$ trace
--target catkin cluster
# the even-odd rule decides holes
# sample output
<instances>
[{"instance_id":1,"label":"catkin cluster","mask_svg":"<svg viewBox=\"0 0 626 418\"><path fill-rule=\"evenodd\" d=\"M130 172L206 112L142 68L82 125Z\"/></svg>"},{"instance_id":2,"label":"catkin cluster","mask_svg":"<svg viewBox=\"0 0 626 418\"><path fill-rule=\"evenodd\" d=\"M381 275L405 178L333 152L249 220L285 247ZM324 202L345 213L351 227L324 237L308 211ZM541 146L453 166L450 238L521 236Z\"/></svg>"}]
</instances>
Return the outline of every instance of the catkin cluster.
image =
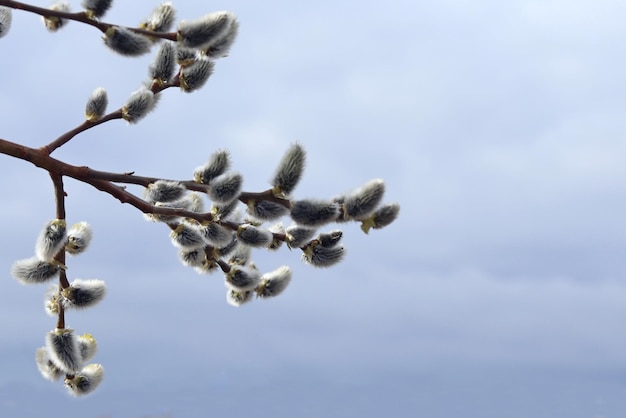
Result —
<instances>
[{"instance_id":1,"label":"catkin cluster","mask_svg":"<svg viewBox=\"0 0 626 418\"><path fill-rule=\"evenodd\" d=\"M303 261L315 267L331 267L344 258L343 232L338 229L321 230L332 224L359 222L364 232L385 227L395 220L399 212L399 204L382 204L385 188L383 180L375 179L350 192L326 199L294 199L294 192L304 172L306 154L302 144L293 144L287 150L274 173L268 190L256 193L243 191L243 175L231 168L231 157L225 149L215 152L206 163L194 169L192 179L181 181L138 177L132 174L112 175L118 182L146 185L143 197L139 198L108 180L80 175L74 177L133 205L144 212L149 220L166 225L181 262L202 274L222 272L227 302L237 307L256 298L272 298L285 291L292 279L291 269L284 265L264 274L252 260L252 251L256 249L277 250L282 247L299 253ZM12 7L40 14L47 29L52 32L59 30L72 20L93 25L102 31L104 44L118 54L132 57L147 53L162 40L148 73L148 77L117 111L107 113L108 98L105 88L96 88L86 102L84 123L41 149L31 151L43 159L78 134L113 119L123 119L132 124L137 123L156 107L162 90L175 86L188 93L200 89L212 74L215 60L227 56L237 36L239 24L235 15L227 11L214 12L194 20L184 20L171 32L176 20L176 12L171 2L160 3L135 29L100 21L112 5L112 0L82 0L80 12L72 13L68 1L58 0L47 9L12 2L12 6L0 6L0 39L9 33L12 21ZM44 311L57 319L57 326L45 335L45 345L36 351L36 363L42 375L49 380L63 380L71 395L78 396L91 393L104 378L101 364L89 363L98 349L92 334L79 335L65 326L65 311L73 309L83 309L97 304L106 294L106 286L102 280L67 279L66 254L77 255L88 249L92 234L89 225L83 221L68 229L65 219L55 219L45 224L36 242L34 256L13 263L12 274L22 284L38 284L58 280L45 294ZM65 213L62 181L55 184L58 213ZM66 176L69 171L47 168L54 178Z\"/></svg>"},{"instance_id":2,"label":"catkin cluster","mask_svg":"<svg viewBox=\"0 0 626 418\"><path fill-rule=\"evenodd\" d=\"M316 199L294 200L290 197L301 177L305 166L305 150L300 144L292 144L284 155L271 182L271 189L260 193L242 193L243 176L230 168L231 164L229 153L223 150L215 152L205 164L195 169L192 182L159 180L149 184L144 193L144 199L155 206L206 215L200 220L195 217L173 214L148 214L147 219L165 224L169 227L172 244L177 248L181 262L202 274L220 271L224 274L227 301L236 307L252 300L254 295L261 298L273 297L282 293L291 281L291 269L286 265L263 275L251 258L252 249L278 250L284 243L289 249L301 251L303 261L315 267L329 267L344 259L345 247L341 244L342 230L333 230L319 233L319 229L331 223L358 221L365 232L388 225L396 218L400 207L396 204L381 205L384 192L384 183L381 179L372 180L354 191L326 200ZM287 216L292 221L285 227L283 221ZM212 204L205 210L205 199ZM195 192L186 188L192 185Z\"/></svg>"},{"instance_id":3,"label":"catkin cluster","mask_svg":"<svg viewBox=\"0 0 626 418\"><path fill-rule=\"evenodd\" d=\"M55 381L64 377L64 382L70 394L77 396L89 393L99 385L103 376L103 367L99 364L86 364L93 358L98 348L92 334L76 335L74 330L64 327L64 315L66 309L81 309L93 306L102 300L106 292L105 281L94 279L88 280L78 279L68 282L66 272L65 255L79 255L88 248L92 235L90 226L84 221L76 224L67 230L65 219L54 219L45 224L36 240L34 257L16 261L12 267L12 274L22 285L47 283L58 277L58 284L51 285L44 299L44 308L48 314L63 320L57 322L57 327L45 335L45 346L38 349L35 357L38 368L45 379Z\"/></svg>"}]
</instances>

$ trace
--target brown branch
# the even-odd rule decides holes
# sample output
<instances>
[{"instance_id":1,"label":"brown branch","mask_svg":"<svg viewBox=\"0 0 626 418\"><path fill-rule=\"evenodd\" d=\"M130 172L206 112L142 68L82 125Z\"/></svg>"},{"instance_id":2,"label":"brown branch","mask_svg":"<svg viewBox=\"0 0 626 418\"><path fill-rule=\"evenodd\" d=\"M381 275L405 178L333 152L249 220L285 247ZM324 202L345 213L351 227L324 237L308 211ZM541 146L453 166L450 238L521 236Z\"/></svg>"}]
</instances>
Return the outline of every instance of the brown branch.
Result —
<instances>
[{"instance_id":1,"label":"brown branch","mask_svg":"<svg viewBox=\"0 0 626 418\"><path fill-rule=\"evenodd\" d=\"M122 187L113 183L137 184L146 187L150 184L163 179L154 177L137 176L131 173L113 173L94 170L85 166L74 166L52 157L45 150L32 148L6 140L0 138L0 153L30 162L36 166L48 171L51 175L66 176L88 184L115 197L122 203L128 203L144 213L149 214L172 215L194 219L199 222L210 221L215 218L211 212L203 213L192 212L187 210L155 206L127 191ZM290 201L275 197L271 190L257 193L247 192L241 192L239 200L245 203L251 199L270 200L290 207ZM192 181L180 181L189 190L206 192L206 185Z\"/></svg>"},{"instance_id":2,"label":"brown branch","mask_svg":"<svg viewBox=\"0 0 626 418\"><path fill-rule=\"evenodd\" d=\"M68 142L76 136L76 135L103 123L113 120L122 118L122 110L121 108L106 115L94 122L86 120L80 125L73 129L65 133L50 143L40 148L41 151L49 155L55 150Z\"/></svg>"},{"instance_id":3,"label":"brown branch","mask_svg":"<svg viewBox=\"0 0 626 418\"><path fill-rule=\"evenodd\" d=\"M62 175L50 172L50 176L52 180L54 187L56 207L56 219L66 219L65 202L66 194L64 190ZM59 292L70 286L65 270L65 248L62 248L54 257L55 261L59 263L61 267L59 277ZM56 326L59 330L65 328L64 308L60 297L57 302L58 313Z\"/></svg>"},{"instance_id":4,"label":"brown branch","mask_svg":"<svg viewBox=\"0 0 626 418\"><path fill-rule=\"evenodd\" d=\"M173 41L177 40L177 32L164 33L152 31L140 28L127 27L99 21L89 17L85 11L73 13L43 8L20 2L9 0L0 0L0 6L5 6L14 9L21 10L37 14L43 17L55 17L80 22L95 27L104 33L111 27L115 26L122 27L147 36L157 38Z\"/></svg>"}]
</instances>

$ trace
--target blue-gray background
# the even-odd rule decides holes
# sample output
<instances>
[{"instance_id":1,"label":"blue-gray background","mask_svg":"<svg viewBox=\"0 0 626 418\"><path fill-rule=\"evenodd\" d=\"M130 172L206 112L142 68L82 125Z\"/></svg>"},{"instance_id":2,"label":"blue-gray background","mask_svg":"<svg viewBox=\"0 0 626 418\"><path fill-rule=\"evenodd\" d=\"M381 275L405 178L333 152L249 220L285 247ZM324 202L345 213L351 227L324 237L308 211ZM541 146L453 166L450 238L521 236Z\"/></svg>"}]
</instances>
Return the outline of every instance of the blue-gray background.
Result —
<instances>
[{"instance_id":1,"label":"blue-gray background","mask_svg":"<svg viewBox=\"0 0 626 418\"><path fill-rule=\"evenodd\" d=\"M296 251L254 255L263 271L288 263L294 270L294 282L282 297L234 308L226 304L221 275L201 276L179 264L165 227L149 223L133 208L72 180L66 181L68 222L89 221L95 230L91 251L69 261L70 278L104 278L110 289L106 299L94 309L68 313L68 326L95 335L101 348L95 360L105 365L106 378L95 394L79 400L68 398L62 385L41 379L32 357L55 322L42 309L44 287L22 287L8 273L13 260L30 257L39 228L54 215L52 188L46 173L22 161L0 156L2 203L0 338L0 415L4 417L166 417L235 416L258 417L359 417L612 418L626 415L626 264L626 201L624 52L626 5L612 0L411 1L363 2L311 2L177 1L178 17L190 19L214 10L231 10L238 14L242 29L230 57L220 60L205 89L189 95L168 89L156 110L137 126L115 121L81 135L54 154L65 161L104 170L184 179L217 148L231 149L235 168L245 175L245 190L262 191L287 145L298 140L308 149L309 167L295 197L331 197L378 176L387 180L387 200L402 203L401 218L389 228L363 235L356 224L344 227L348 258L338 267L319 271L302 264ZM15 11L12 32L0 41L0 137L40 147L81 122L85 99L98 86L107 88L112 109L120 106L145 78L151 58L129 59L115 55L103 46L97 29L74 23L55 34L47 34L37 16ZM151 10L153 2L118 2L104 20L133 26Z\"/></svg>"}]
</instances>

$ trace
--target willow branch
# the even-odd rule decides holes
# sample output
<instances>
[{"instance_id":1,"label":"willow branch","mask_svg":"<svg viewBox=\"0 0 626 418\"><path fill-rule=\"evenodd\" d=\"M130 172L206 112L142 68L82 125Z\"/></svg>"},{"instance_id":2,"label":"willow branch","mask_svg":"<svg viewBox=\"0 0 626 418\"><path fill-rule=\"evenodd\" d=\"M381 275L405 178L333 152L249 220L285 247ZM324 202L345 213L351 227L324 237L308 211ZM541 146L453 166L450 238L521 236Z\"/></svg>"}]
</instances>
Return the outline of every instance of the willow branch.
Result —
<instances>
[{"instance_id":1,"label":"willow branch","mask_svg":"<svg viewBox=\"0 0 626 418\"><path fill-rule=\"evenodd\" d=\"M50 143L40 148L40 150L46 154L50 154L55 150L68 142L77 135L92 128L108 121L122 118L122 110L121 108L106 115L94 122L86 120L75 128L65 133Z\"/></svg>"},{"instance_id":2,"label":"willow branch","mask_svg":"<svg viewBox=\"0 0 626 418\"><path fill-rule=\"evenodd\" d=\"M140 28L127 27L99 21L90 18L85 11L73 13L43 8L20 2L9 0L0 0L0 6L5 6L13 9L27 11L45 17L55 17L74 21L86 24L95 27L104 33L110 28L116 26L125 28L135 32L141 34L151 37L175 41L177 40L177 33L173 32L165 33L152 31Z\"/></svg>"}]
</instances>

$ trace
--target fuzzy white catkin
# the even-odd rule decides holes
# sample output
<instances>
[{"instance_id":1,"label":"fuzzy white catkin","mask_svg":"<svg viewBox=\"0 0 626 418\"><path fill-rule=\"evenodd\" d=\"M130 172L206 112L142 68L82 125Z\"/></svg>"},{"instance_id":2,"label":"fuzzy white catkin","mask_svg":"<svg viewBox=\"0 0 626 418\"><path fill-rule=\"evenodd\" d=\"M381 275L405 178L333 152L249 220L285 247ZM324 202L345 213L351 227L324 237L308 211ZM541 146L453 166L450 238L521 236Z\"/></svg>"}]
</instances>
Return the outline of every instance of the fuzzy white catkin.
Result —
<instances>
[{"instance_id":1,"label":"fuzzy white catkin","mask_svg":"<svg viewBox=\"0 0 626 418\"><path fill-rule=\"evenodd\" d=\"M189 250L204 247L206 244L201 231L199 227L185 223L180 223L175 229L171 231L170 235L173 245L179 248Z\"/></svg>"},{"instance_id":2,"label":"fuzzy white catkin","mask_svg":"<svg viewBox=\"0 0 626 418\"><path fill-rule=\"evenodd\" d=\"M143 88L132 93L126 103L122 108L122 117L127 121L134 124L147 115L150 111L154 109L156 102L153 92L145 88Z\"/></svg>"},{"instance_id":3,"label":"fuzzy white catkin","mask_svg":"<svg viewBox=\"0 0 626 418\"><path fill-rule=\"evenodd\" d=\"M89 16L93 18L101 18L110 8L112 4L112 0L83 0L80 5L87 11Z\"/></svg>"},{"instance_id":4,"label":"fuzzy white catkin","mask_svg":"<svg viewBox=\"0 0 626 418\"><path fill-rule=\"evenodd\" d=\"M253 292L249 290L247 291L241 291L233 289L227 289L226 299L229 304L233 306L238 307L252 300L253 296Z\"/></svg>"},{"instance_id":5,"label":"fuzzy white catkin","mask_svg":"<svg viewBox=\"0 0 626 418\"><path fill-rule=\"evenodd\" d=\"M179 77L180 88L185 92L189 93L199 89L204 85L212 74L214 69L214 62L206 58L201 58L196 60L190 65L182 67Z\"/></svg>"},{"instance_id":6,"label":"fuzzy white catkin","mask_svg":"<svg viewBox=\"0 0 626 418\"><path fill-rule=\"evenodd\" d=\"M383 197L385 189L385 185L383 179L375 179L368 182L346 196L343 203L344 219L360 219L368 216L374 211L381 201Z\"/></svg>"},{"instance_id":7,"label":"fuzzy white catkin","mask_svg":"<svg viewBox=\"0 0 626 418\"><path fill-rule=\"evenodd\" d=\"M304 170L306 158L306 154L304 149L301 145L296 143L289 148L284 155L279 165L275 175L272 181L272 185L274 189L275 194L282 196L287 196L295 189L301 177Z\"/></svg>"},{"instance_id":8,"label":"fuzzy white catkin","mask_svg":"<svg viewBox=\"0 0 626 418\"><path fill-rule=\"evenodd\" d=\"M35 253L39 259L45 261L52 260L57 253L65 246L67 239L67 232L66 221L63 219L54 219L46 224L42 229L36 241Z\"/></svg>"},{"instance_id":9,"label":"fuzzy white catkin","mask_svg":"<svg viewBox=\"0 0 626 418\"><path fill-rule=\"evenodd\" d=\"M68 21L62 18L49 16L43 16L43 20L46 27L50 32L54 32L58 30L64 26ZM49 6L50 10L65 12L69 12L70 10L69 3L64 0L59 0Z\"/></svg>"},{"instance_id":10,"label":"fuzzy white catkin","mask_svg":"<svg viewBox=\"0 0 626 418\"><path fill-rule=\"evenodd\" d=\"M176 12L171 2L166 2L157 6L152 12L139 26L144 29L156 32L168 32L172 27L176 19Z\"/></svg>"},{"instance_id":11,"label":"fuzzy white catkin","mask_svg":"<svg viewBox=\"0 0 626 418\"><path fill-rule=\"evenodd\" d=\"M267 248L270 250L276 250L280 248L284 242L285 229L281 222L272 225L269 229L269 233L270 231L273 235L272 241Z\"/></svg>"},{"instance_id":12,"label":"fuzzy white catkin","mask_svg":"<svg viewBox=\"0 0 626 418\"><path fill-rule=\"evenodd\" d=\"M243 179L242 175L236 172L229 172L220 175L212 180L209 184L207 191L209 198L215 202L222 203L227 203L237 198L242 187Z\"/></svg>"},{"instance_id":13,"label":"fuzzy white catkin","mask_svg":"<svg viewBox=\"0 0 626 418\"><path fill-rule=\"evenodd\" d=\"M60 369L67 373L72 374L78 372L82 367L82 359L78 341L72 329L55 329L46 334L46 347L50 356L51 361Z\"/></svg>"},{"instance_id":14,"label":"fuzzy white catkin","mask_svg":"<svg viewBox=\"0 0 626 418\"><path fill-rule=\"evenodd\" d=\"M275 202L267 200L255 200L257 199L248 201L247 206L247 212L256 218L265 221L270 220L274 220L283 217L289 213L289 209L285 206Z\"/></svg>"},{"instance_id":15,"label":"fuzzy white catkin","mask_svg":"<svg viewBox=\"0 0 626 418\"><path fill-rule=\"evenodd\" d=\"M0 6L0 38L4 37L9 31L11 26L12 20L12 9L6 7Z\"/></svg>"},{"instance_id":16,"label":"fuzzy white catkin","mask_svg":"<svg viewBox=\"0 0 626 418\"><path fill-rule=\"evenodd\" d=\"M50 262L41 260L37 257L32 257L32 258L16 261L12 266L11 272L14 278L15 278L23 284L32 284L43 283L57 276L59 271L59 266Z\"/></svg>"},{"instance_id":17,"label":"fuzzy white catkin","mask_svg":"<svg viewBox=\"0 0 626 418\"><path fill-rule=\"evenodd\" d=\"M299 248L305 245L315 234L316 230L313 228L305 227L294 224L285 229L287 245L291 248Z\"/></svg>"},{"instance_id":18,"label":"fuzzy white catkin","mask_svg":"<svg viewBox=\"0 0 626 418\"><path fill-rule=\"evenodd\" d=\"M305 248L302 257L304 261L316 267L330 267L336 264L342 260L345 254L345 250L343 246L325 247L319 244L312 244Z\"/></svg>"},{"instance_id":19,"label":"fuzzy white catkin","mask_svg":"<svg viewBox=\"0 0 626 418\"><path fill-rule=\"evenodd\" d=\"M175 67L175 53L174 48L170 42L165 42L160 47L153 63L149 68L149 78L161 85L167 82L174 75Z\"/></svg>"},{"instance_id":20,"label":"fuzzy white catkin","mask_svg":"<svg viewBox=\"0 0 626 418\"><path fill-rule=\"evenodd\" d=\"M259 297L264 298L274 297L279 295L286 289L290 282L292 277L292 270L287 266L282 266L271 272L265 274L261 277L260 284L256 287L256 292Z\"/></svg>"},{"instance_id":21,"label":"fuzzy white catkin","mask_svg":"<svg viewBox=\"0 0 626 418\"><path fill-rule=\"evenodd\" d=\"M188 21L184 20L179 23L178 30L178 42L185 47L201 49L208 48L223 37L236 17L233 13L225 11L221 11L208 14L198 19Z\"/></svg>"},{"instance_id":22,"label":"fuzzy white catkin","mask_svg":"<svg viewBox=\"0 0 626 418\"><path fill-rule=\"evenodd\" d=\"M78 337L78 344L81 355L83 362L88 361L94 357L97 351L98 346L96 341L91 334L86 333Z\"/></svg>"},{"instance_id":23,"label":"fuzzy white catkin","mask_svg":"<svg viewBox=\"0 0 626 418\"><path fill-rule=\"evenodd\" d=\"M95 279L89 280L76 279L66 288L61 291L62 296L67 300L69 304L68 307L79 308L85 308L93 306L100 302L104 297L106 293L106 285L104 281Z\"/></svg>"},{"instance_id":24,"label":"fuzzy white catkin","mask_svg":"<svg viewBox=\"0 0 626 418\"><path fill-rule=\"evenodd\" d=\"M251 248L245 245L241 245L237 242L234 249L232 250L229 258L228 263L232 265L241 265L241 266L245 265L250 261L251 253Z\"/></svg>"},{"instance_id":25,"label":"fuzzy white catkin","mask_svg":"<svg viewBox=\"0 0 626 418\"><path fill-rule=\"evenodd\" d=\"M204 237L208 244L218 247L222 247L228 245L232 241L233 237L233 232L230 230L214 222L207 223L208 224L201 226L201 231Z\"/></svg>"},{"instance_id":26,"label":"fuzzy white catkin","mask_svg":"<svg viewBox=\"0 0 626 418\"><path fill-rule=\"evenodd\" d=\"M379 208L372 214L367 218L362 220L361 229L367 234L371 228L378 229L385 227L394 222L398 215L400 209L400 205L396 203L383 205Z\"/></svg>"},{"instance_id":27,"label":"fuzzy white catkin","mask_svg":"<svg viewBox=\"0 0 626 418\"><path fill-rule=\"evenodd\" d=\"M222 174L230 167L230 156L228 151L224 150L218 150L211 155L207 163L194 171L194 178L197 183L209 184L213 179Z\"/></svg>"},{"instance_id":28,"label":"fuzzy white catkin","mask_svg":"<svg viewBox=\"0 0 626 418\"><path fill-rule=\"evenodd\" d=\"M103 39L106 45L115 52L125 56L139 56L148 53L152 46L151 40L145 36L132 31L126 28L117 26L111 26L104 34Z\"/></svg>"},{"instance_id":29,"label":"fuzzy white catkin","mask_svg":"<svg viewBox=\"0 0 626 418\"><path fill-rule=\"evenodd\" d=\"M323 247L332 247L338 243L341 239L343 234L341 230L335 230L328 233L323 233L319 235L318 239Z\"/></svg>"},{"instance_id":30,"label":"fuzzy white catkin","mask_svg":"<svg viewBox=\"0 0 626 418\"><path fill-rule=\"evenodd\" d=\"M206 56L212 59L216 59L221 58L227 56L229 52L237 37L239 27L239 23L235 20L232 20L231 24L221 37L218 38L203 49Z\"/></svg>"},{"instance_id":31,"label":"fuzzy white catkin","mask_svg":"<svg viewBox=\"0 0 626 418\"><path fill-rule=\"evenodd\" d=\"M273 239L273 235L270 231L259 228L249 224L243 224L238 227L237 234L238 239L242 244L254 247L266 247L270 245Z\"/></svg>"},{"instance_id":32,"label":"fuzzy white catkin","mask_svg":"<svg viewBox=\"0 0 626 418\"><path fill-rule=\"evenodd\" d=\"M67 243L65 247L66 252L72 255L76 255L81 253L85 251L88 247L91 241L92 237L92 231L90 225L86 222L83 221L73 225L68 232L68 236Z\"/></svg>"},{"instance_id":33,"label":"fuzzy white catkin","mask_svg":"<svg viewBox=\"0 0 626 418\"><path fill-rule=\"evenodd\" d=\"M73 375L73 377L67 377L64 383L69 392L73 396L82 396L93 392L99 385L103 379L104 373L103 367L99 364L88 364L79 372Z\"/></svg>"},{"instance_id":34,"label":"fuzzy white catkin","mask_svg":"<svg viewBox=\"0 0 626 418\"><path fill-rule=\"evenodd\" d=\"M93 91L89 98L85 107L85 114L86 120L91 122L95 122L101 118L105 114L108 103L108 99L106 90L102 86Z\"/></svg>"},{"instance_id":35,"label":"fuzzy white catkin","mask_svg":"<svg viewBox=\"0 0 626 418\"><path fill-rule=\"evenodd\" d=\"M204 249L198 248L189 250L185 249L181 249L179 252L179 257L183 265L190 267L201 267L205 262L207 258Z\"/></svg>"},{"instance_id":36,"label":"fuzzy white catkin","mask_svg":"<svg viewBox=\"0 0 626 418\"><path fill-rule=\"evenodd\" d=\"M42 347L38 349L37 348L35 358L37 366L40 372L44 378L51 381L55 381L61 378L66 373L60 369L51 361L50 356L46 347Z\"/></svg>"},{"instance_id":37,"label":"fuzzy white catkin","mask_svg":"<svg viewBox=\"0 0 626 418\"><path fill-rule=\"evenodd\" d=\"M314 227L323 225L336 220L339 214L338 205L334 202L322 200L316 200L311 199L307 200L301 200L293 202L291 210L291 217L297 224Z\"/></svg>"},{"instance_id":38,"label":"fuzzy white catkin","mask_svg":"<svg viewBox=\"0 0 626 418\"><path fill-rule=\"evenodd\" d=\"M159 180L150 184L149 184L145 191L144 196L146 200L154 202L169 202L177 200L183 197L187 190L179 181Z\"/></svg>"},{"instance_id":39,"label":"fuzzy white catkin","mask_svg":"<svg viewBox=\"0 0 626 418\"><path fill-rule=\"evenodd\" d=\"M238 291L245 291L254 289L258 285L260 278L259 272L255 269L243 266L236 265L230 268L232 269L226 274L226 285Z\"/></svg>"}]
</instances>

